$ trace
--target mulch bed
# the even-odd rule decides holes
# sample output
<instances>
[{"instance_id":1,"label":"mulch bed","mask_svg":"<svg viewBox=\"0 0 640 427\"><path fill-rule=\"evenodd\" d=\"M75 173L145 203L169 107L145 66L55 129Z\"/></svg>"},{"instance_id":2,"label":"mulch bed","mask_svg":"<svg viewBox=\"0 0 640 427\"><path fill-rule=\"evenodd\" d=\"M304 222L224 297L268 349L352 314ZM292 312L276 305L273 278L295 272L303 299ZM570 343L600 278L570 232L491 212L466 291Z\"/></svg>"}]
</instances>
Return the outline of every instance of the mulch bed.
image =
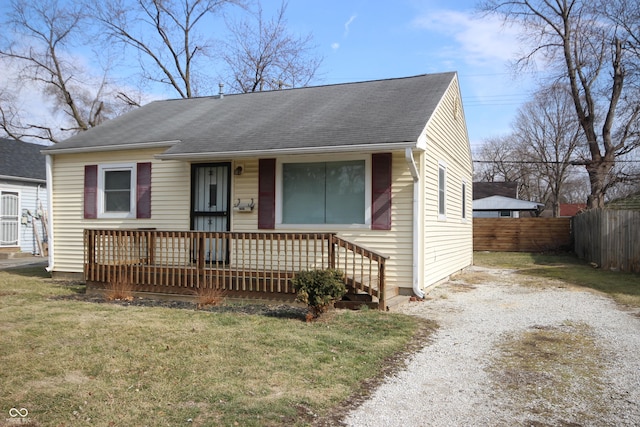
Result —
<instances>
[{"instance_id":1,"label":"mulch bed","mask_svg":"<svg viewBox=\"0 0 640 427\"><path fill-rule=\"evenodd\" d=\"M91 303L106 304L113 304L123 306L146 307L158 307L175 309L192 310L220 313L232 313L252 315L260 315L272 317L297 319L304 320L308 310L306 307L300 307L284 304L237 303L226 303L218 305L200 305L193 301L180 301L176 300L135 297L130 300L109 300L102 296L83 293L82 291L76 294L56 297L52 297L52 299L82 301Z\"/></svg>"}]
</instances>

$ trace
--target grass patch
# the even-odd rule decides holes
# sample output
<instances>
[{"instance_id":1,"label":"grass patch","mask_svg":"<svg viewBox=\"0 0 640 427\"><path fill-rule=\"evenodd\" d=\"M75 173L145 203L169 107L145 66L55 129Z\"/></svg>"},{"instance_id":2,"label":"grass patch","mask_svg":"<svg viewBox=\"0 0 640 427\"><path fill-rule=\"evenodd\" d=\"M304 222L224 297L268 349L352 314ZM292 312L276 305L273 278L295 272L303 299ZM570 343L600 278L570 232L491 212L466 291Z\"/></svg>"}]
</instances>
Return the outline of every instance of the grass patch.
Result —
<instances>
[{"instance_id":1,"label":"grass patch","mask_svg":"<svg viewBox=\"0 0 640 427\"><path fill-rule=\"evenodd\" d=\"M404 351L417 330L425 327L424 322L415 317L369 310L357 312L345 311L330 312L318 322L309 323L296 319L244 314L100 304L52 297L74 294L79 288L59 285L20 270L0 272L0 385L0 412L7 414L10 408L27 408L32 425L65 425L88 424L100 426L121 425L239 425L243 426L308 425L317 417L329 416L351 395L367 394L363 385L379 374L391 357Z\"/></svg>"},{"instance_id":2,"label":"grass patch","mask_svg":"<svg viewBox=\"0 0 640 427\"><path fill-rule=\"evenodd\" d=\"M607 402L602 400L603 382L602 375L604 368L601 363L605 356L597 345L591 329L588 325L565 322L564 324L553 326L536 326L519 334L505 336L498 346L499 356L491 361L488 369L494 384L493 395L500 395L501 400L509 402L511 412L527 415L526 425L582 425L585 421L596 426L602 421L593 417L605 417L608 410Z\"/></svg>"},{"instance_id":3,"label":"grass patch","mask_svg":"<svg viewBox=\"0 0 640 427\"><path fill-rule=\"evenodd\" d=\"M524 275L546 279L560 280L566 284L590 288L608 294L619 303L633 307L640 308L640 274L618 272L596 269L589 264L579 259L573 254L563 254L507 253L474 252L474 264L482 266L513 269Z\"/></svg>"}]
</instances>

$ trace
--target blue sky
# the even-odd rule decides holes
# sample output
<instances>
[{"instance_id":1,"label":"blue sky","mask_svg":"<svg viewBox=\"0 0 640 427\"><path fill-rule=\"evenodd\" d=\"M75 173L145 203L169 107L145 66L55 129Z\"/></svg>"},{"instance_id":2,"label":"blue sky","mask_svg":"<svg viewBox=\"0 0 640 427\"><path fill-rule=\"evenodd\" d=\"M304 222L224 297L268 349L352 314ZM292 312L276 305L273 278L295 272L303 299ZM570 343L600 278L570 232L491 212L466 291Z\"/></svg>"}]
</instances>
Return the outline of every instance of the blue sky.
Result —
<instances>
[{"instance_id":1,"label":"blue sky","mask_svg":"<svg viewBox=\"0 0 640 427\"><path fill-rule=\"evenodd\" d=\"M528 74L514 76L508 63L515 58L519 48L516 31L512 28L504 29L495 18L481 18L474 13L475 1L418 0L289 0L286 16L289 31L294 34L312 34L318 52L323 58L319 76L313 84L331 84L411 76L420 74L453 71L458 71L471 145L475 149L487 138L507 133L511 122L519 106L528 100L533 89L532 76ZM26 108L33 114L46 115L50 112L38 98L36 91L23 91ZM264 18L272 17L280 6L282 0L262 0ZM0 83L6 84L11 70L0 70ZM0 0L0 11L8 10L9 0ZM168 93L160 97L176 97Z\"/></svg>"},{"instance_id":2,"label":"blue sky","mask_svg":"<svg viewBox=\"0 0 640 427\"><path fill-rule=\"evenodd\" d=\"M494 18L482 18L474 12L475 1L421 0L326 0L322 1L290 0L286 14L290 30L302 33L312 33L320 54L324 57L319 83L327 84L399 77L447 71L458 71L470 139L474 149L486 138L506 133L518 107L528 100L533 89L533 77L529 74L515 75L509 65L520 49L514 28L505 28ZM277 9L280 4L280 0L262 0L265 15Z\"/></svg>"}]
</instances>

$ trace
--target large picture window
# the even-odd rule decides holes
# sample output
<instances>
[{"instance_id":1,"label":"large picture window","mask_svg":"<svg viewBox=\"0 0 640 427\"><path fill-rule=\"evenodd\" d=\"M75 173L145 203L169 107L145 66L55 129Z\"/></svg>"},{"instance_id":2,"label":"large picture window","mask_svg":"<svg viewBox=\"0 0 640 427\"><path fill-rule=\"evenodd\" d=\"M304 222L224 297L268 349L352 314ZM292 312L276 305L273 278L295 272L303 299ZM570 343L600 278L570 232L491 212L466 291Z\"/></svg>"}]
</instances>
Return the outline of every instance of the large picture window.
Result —
<instances>
[{"instance_id":1,"label":"large picture window","mask_svg":"<svg viewBox=\"0 0 640 427\"><path fill-rule=\"evenodd\" d=\"M366 224L366 166L364 160L319 162L307 163L282 163L282 224Z\"/></svg>"}]
</instances>

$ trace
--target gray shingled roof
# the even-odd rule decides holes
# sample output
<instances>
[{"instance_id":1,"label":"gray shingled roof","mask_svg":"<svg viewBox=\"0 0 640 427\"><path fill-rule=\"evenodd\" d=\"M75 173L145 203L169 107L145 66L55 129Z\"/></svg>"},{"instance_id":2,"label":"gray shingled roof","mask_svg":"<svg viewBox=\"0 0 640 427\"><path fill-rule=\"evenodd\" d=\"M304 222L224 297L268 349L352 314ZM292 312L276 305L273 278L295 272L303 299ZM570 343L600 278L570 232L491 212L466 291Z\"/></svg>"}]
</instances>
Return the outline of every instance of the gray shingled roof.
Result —
<instances>
[{"instance_id":1,"label":"gray shingled roof","mask_svg":"<svg viewBox=\"0 0 640 427\"><path fill-rule=\"evenodd\" d=\"M0 138L0 176L31 179L45 181L46 177L46 173L45 156L39 152L47 146Z\"/></svg>"},{"instance_id":2,"label":"gray shingled roof","mask_svg":"<svg viewBox=\"0 0 640 427\"><path fill-rule=\"evenodd\" d=\"M518 183L514 181L507 182L473 182L473 200L486 198L492 196L501 196L516 199L518 194Z\"/></svg>"},{"instance_id":3,"label":"gray shingled roof","mask_svg":"<svg viewBox=\"0 0 640 427\"><path fill-rule=\"evenodd\" d=\"M104 149L110 146L180 140L164 153L170 155L279 150L320 147L345 147L355 145L365 145L403 143L415 143L456 74L451 72L402 78L233 95L161 101L156 101L57 144L51 149L56 150L86 148Z\"/></svg>"}]
</instances>

